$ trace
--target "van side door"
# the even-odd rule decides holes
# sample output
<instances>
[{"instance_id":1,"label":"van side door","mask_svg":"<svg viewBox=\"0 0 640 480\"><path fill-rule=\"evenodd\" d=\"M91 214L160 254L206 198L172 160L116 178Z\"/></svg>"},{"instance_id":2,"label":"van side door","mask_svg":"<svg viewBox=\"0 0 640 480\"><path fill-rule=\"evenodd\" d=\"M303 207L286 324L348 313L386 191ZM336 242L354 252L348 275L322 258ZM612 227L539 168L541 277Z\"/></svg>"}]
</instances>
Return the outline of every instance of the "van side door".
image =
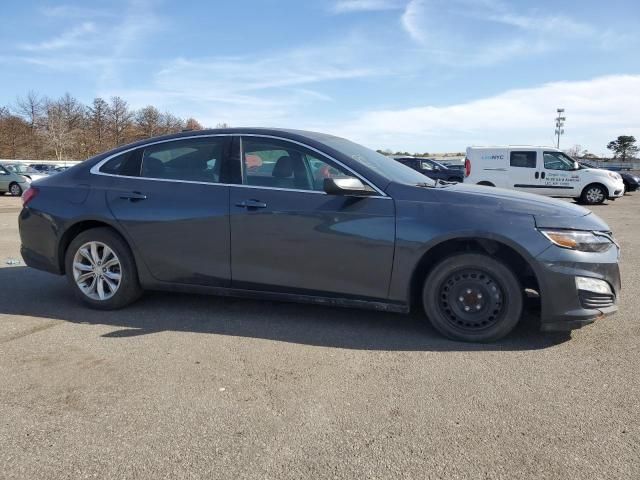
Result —
<instances>
[{"instance_id":1,"label":"van side door","mask_svg":"<svg viewBox=\"0 0 640 480\"><path fill-rule=\"evenodd\" d=\"M534 193L540 193L541 181L540 162L538 158L538 151L534 149L514 149L509 150L508 187L516 190Z\"/></svg>"}]
</instances>

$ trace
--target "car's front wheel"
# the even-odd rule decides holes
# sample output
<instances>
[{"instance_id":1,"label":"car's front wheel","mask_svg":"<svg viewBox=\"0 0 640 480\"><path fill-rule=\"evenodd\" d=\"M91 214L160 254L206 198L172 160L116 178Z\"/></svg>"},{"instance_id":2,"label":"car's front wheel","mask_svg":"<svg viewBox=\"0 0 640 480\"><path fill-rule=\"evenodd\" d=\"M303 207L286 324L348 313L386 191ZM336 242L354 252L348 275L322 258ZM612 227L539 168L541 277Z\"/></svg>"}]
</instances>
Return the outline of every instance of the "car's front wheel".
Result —
<instances>
[{"instance_id":1,"label":"car's front wheel","mask_svg":"<svg viewBox=\"0 0 640 480\"><path fill-rule=\"evenodd\" d=\"M15 182L10 184L9 189L9 193L13 196L21 196L23 191L22 190L21 186L17 183L16 184Z\"/></svg>"},{"instance_id":2,"label":"car's front wheel","mask_svg":"<svg viewBox=\"0 0 640 480\"><path fill-rule=\"evenodd\" d=\"M86 304L93 308L107 310L122 308L136 300L140 297L142 290L139 284L136 266L133 256L127 244L116 232L106 227L101 227L88 230L81 233L72 241L67 250L65 260L65 269L67 277L77 296Z\"/></svg>"},{"instance_id":3,"label":"car's front wheel","mask_svg":"<svg viewBox=\"0 0 640 480\"><path fill-rule=\"evenodd\" d=\"M604 186L597 184L592 184L585 187L580 198L581 202L585 204L592 205L602 204L606 200L607 196L607 192Z\"/></svg>"},{"instance_id":4,"label":"car's front wheel","mask_svg":"<svg viewBox=\"0 0 640 480\"><path fill-rule=\"evenodd\" d=\"M501 262L483 254L465 253L448 257L436 265L429 273L424 283L422 299L425 312L434 327L449 338L472 342L486 342L498 340L508 334L519 321L523 306L523 296L519 281L510 268Z\"/></svg>"}]
</instances>

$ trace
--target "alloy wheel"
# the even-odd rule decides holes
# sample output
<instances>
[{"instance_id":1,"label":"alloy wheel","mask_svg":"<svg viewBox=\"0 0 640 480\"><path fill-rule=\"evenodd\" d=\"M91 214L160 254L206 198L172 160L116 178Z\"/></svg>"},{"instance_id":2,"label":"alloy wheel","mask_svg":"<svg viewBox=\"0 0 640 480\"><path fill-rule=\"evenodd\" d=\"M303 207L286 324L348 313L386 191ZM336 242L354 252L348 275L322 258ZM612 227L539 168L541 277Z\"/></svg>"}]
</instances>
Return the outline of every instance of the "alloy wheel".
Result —
<instances>
[{"instance_id":1,"label":"alloy wheel","mask_svg":"<svg viewBox=\"0 0 640 480\"><path fill-rule=\"evenodd\" d=\"M107 245L101 242L95 241L84 243L77 251L73 260L73 276L77 286L83 294L92 299L102 301L110 299L117 291L120 286L122 279L122 269L120 261L114 251Z\"/></svg>"},{"instance_id":2,"label":"alloy wheel","mask_svg":"<svg viewBox=\"0 0 640 480\"><path fill-rule=\"evenodd\" d=\"M604 193L603 193L601 188L597 187L593 187L588 190L587 189L586 197L590 204L591 203L599 203L603 201L604 199Z\"/></svg>"}]
</instances>

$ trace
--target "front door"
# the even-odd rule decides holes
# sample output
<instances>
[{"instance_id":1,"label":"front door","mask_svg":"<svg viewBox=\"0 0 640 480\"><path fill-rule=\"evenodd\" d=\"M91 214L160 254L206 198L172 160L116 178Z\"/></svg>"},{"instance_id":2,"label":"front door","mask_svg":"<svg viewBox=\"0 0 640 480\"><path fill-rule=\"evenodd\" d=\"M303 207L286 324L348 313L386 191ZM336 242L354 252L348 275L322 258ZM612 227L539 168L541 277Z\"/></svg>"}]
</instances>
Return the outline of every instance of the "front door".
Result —
<instances>
[{"instance_id":1,"label":"front door","mask_svg":"<svg viewBox=\"0 0 640 480\"><path fill-rule=\"evenodd\" d=\"M322 187L324 178L335 176L355 176L352 172L321 154L298 144L282 140L252 136L242 137L242 185L232 186L230 194L232 283L233 287L289 292L376 298L387 298L393 258L395 235L394 201L386 196L365 197L351 197L325 194Z\"/></svg>"},{"instance_id":2,"label":"front door","mask_svg":"<svg viewBox=\"0 0 640 480\"><path fill-rule=\"evenodd\" d=\"M552 151L543 151L543 155L542 176L544 177L540 193L545 195L554 196L575 197L580 196L580 171L575 168L575 162L569 157L562 152Z\"/></svg>"},{"instance_id":3,"label":"front door","mask_svg":"<svg viewBox=\"0 0 640 480\"><path fill-rule=\"evenodd\" d=\"M163 142L123 154L104 165L101 172L114 176L107 192L107 201L112 213L128 234L152 275L159 280L167 282L213 286L228 286L230 282L229 223L229 187L222 184L223 166L232 137L212 136Z\"/></svg>"}]
</instances>

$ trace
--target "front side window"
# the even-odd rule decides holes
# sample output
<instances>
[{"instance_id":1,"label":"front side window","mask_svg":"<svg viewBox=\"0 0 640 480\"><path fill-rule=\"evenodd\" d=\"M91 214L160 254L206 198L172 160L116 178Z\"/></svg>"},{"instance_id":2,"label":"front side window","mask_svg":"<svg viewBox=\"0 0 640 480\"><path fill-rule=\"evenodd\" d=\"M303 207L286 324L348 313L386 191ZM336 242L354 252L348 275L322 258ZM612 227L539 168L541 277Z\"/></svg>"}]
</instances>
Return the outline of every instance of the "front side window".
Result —
<instances>
[{"instance_id":1,"label":"front side window","mask_svg":"<svg viewBox=\"0 0 640 480\"><path fill-rule=\"evenodd\" d=\"M153 145L145 148L142 155L141 176L147 178L214 183L220 182L220 174L225 142L225 137L209 137L196 139L179 140Z\"/></svg>"},{"instance_id":2,"label":"front side window","mask_svg":"<svg viewBox=\"0 0 640 480\"><path fill-rule=\"evenodd\" d=\"M242 168L243 184L257 186L277 188L318 191L323 191L324 178L344 178L353 176L340 166L303 147L283 141L272 139L262 139L258 137L243 137L242 145L243 155L243 163Z\"/></svg>"},{"instance_id":3,"label":"front side window","mask_svg":"<svg viewBox=\"0 0 640 480\"><path fill-rule=\"evenodd\" d=\"M0 175L9 175L9 172L2 166L0 166Z\"/></svg>"},{"instance_id":4,"label":"front side window","mask_svg":"<svg viewBox=\"0 0 640 480\"><path fill-rule=\"evenodd\" d=\"M564 154L560 152L544 152L544 165L545 169L556 170L575 170L575 162L571 158Z\"/></svg>"},{"instance_id":5,"label":"front side window","mask_svg":"<svg viewBox=\"0 0 640 480\"><path fill-rule=\"evenodd\" d=\"M423 170L427 170L432 171L435 169L434 164L428 161L421 161L421 169Z\"/></svg>"},{"instance_id":6,"label":"front side window","mask_svg":"<svg viewBox=\"0 0 640 480\"><path fill-rule=\"evenodd\" d=\"M510 167L527 168L536 168L536 151L512 151L510 154Z\"/></svg>"}]
</instances>

